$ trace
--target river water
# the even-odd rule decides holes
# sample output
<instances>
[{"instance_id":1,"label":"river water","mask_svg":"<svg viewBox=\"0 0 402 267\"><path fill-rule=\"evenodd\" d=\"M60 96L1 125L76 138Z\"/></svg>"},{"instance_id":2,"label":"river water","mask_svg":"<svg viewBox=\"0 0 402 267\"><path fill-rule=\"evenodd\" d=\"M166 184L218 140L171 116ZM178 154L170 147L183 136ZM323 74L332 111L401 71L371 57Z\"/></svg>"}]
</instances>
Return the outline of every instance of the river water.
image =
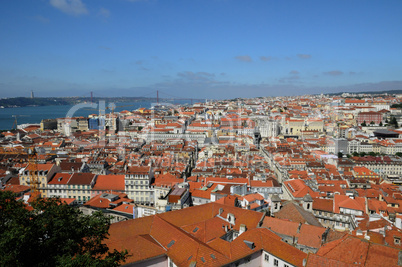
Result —
<instances>
[{"instance_id":1,"label":"river water","mask_svg":"<svg viewBox=\"0 0 402 267\"><path fill-rule=\"evenodd\" d=\"M125 110L131 111L142 107L149 108L156 103L149 101L139 101L137 102L115 102L93 103L91 108L91 103L85 103L77 105L48 106L26 107L4 108L0 108L0 130L7 130L17 128L14 126L15 120L15 116L17 116L17 125L32 123L39 124L42 119L52 119L65 117L69 116L73 117L78 116L87 116L91 114L99 114L99 106L107 113L109 113L113 104L115 106L114 111L119 112ZM177 103L177 100L174 104L186 104L184 103Z\"/></svg>"}]
</instances>

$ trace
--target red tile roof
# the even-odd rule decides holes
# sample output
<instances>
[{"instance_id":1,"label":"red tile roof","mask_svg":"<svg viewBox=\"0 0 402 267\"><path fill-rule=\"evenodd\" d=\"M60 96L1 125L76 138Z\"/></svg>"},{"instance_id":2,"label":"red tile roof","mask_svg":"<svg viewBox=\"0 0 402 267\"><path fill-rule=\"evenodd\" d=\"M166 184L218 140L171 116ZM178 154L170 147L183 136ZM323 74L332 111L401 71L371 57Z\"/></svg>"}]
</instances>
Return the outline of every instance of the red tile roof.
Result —
<instances>
[{"instance_id":1,"label":"red tile roof","mask_svg":"<svg viewBox=\"0 0 402 267\"><path fill-rule=\"evenodd\" d=\"M109 191L107 190L116 191L125 191L125 176L123 175L98 175L96 181L92 190L97 191Z\"/></svg>"},{"instance_id":2,"label":"red tile roof","mask_svg":"<svg viewBox=\"0 0 402 267\"><path fill-rule=\"evenodd\" d=\"M71 177L72 175L73 174L65 173L56 173L54 177L50 180L48 184L51 185L66 185Z\"/></svg>"},{"instance_id":3,"label":"red tile roof","mask_svg":"<svg viewBox=\"0 0 402 267\"><path fill-rule=\"evenodd\" d=\"M334 198L334 210L335 214L340 212L340 208L350 209L354 210L363 211L364 214L365 212L365 199L361 197L357 197L353 199L348 196L344 195L335 195Z\"/></svg>"},{"instance_id":4,"label":"red tile roof","mask_svg":"<svg viewBox=\"0 0 402 267\"><path fill-rule=\"evenodd\" d=\"M93 180L95 179L96 175L91 173L73 173L68 183L68 184L75 185L90 185Z\"/></svg>"},{"instance_id":5,"label":"red tile roof","mask_svg":"<svg viewBox=\"0 0 402 267\"><path fill-rule=\"evenodd\" d=\"M346 264L351 264L363 266L398 266L398 256L401 250L373 243L366 240L347 235L344 238L328 243L321 247L315 255L331 260L339 261ZM310 256L307 263L307 266L316 266L316 259L310 263ZM326 261L319 261L323 263Z\"/></svg>"},{"instance_id":6,"label":"red tile roof","mask_svg":"<svg viewBox=\"0 0 402 267\"><path fill-rule=\"evenodd\" d=\"M210 266L222 266L252 254L259 250L263 249L293 265L301 266L306 254L285 243L277 236L267 229L256 228L263 214L256 212L214 203L210 203L185 209L112 224L109 231L110 236L106 243L110 249L128 249L130 255L126 263L134 262L165 254L178 266L188 266L191 262L195 262L199 265ZM230 225L225 219L228 213L232 213L236 218L233 228L238 230L241 224L246 225L247 231L231 242L225 241L219 238L226 233L222 226ZM245 240L255 243L255 248L251 249L245 244Z\"/></svg>"}]
</instances>

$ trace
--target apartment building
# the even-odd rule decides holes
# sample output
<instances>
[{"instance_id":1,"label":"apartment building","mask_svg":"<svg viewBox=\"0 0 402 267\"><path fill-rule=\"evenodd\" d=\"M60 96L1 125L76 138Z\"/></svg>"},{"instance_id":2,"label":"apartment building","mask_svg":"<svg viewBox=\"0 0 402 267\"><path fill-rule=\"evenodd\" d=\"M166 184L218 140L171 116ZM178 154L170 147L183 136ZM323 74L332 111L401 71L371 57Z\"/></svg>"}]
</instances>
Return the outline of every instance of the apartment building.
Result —
<instances>
[{"instance_id":1,"label":"apartment building","mask_svg":"<svg viewBox=\"0 0 402 267\"><path fill-rule=\"evenodd\" d=\"M148 166L133 166L128 168L125 174L125 191L130 199L133 199L135 203L146 205L154 205L154 190L150 186L154 177L152 167Z\"/></svg>"},{"instance_id":2,"label":"apartment building","mask_svg":"<svg viewBox=\"0 0 402 267\"><path fill-rule=\"evenodd\" d=\"M56 172L57 172L61 169L55 164L33 164L29 163L28 166L20 171L19 179L20 185L31 186L33 181L31 177L36 176L37 178L37 187L42 197L48 197L48 183Z\"/></svg>"}]
</instances>

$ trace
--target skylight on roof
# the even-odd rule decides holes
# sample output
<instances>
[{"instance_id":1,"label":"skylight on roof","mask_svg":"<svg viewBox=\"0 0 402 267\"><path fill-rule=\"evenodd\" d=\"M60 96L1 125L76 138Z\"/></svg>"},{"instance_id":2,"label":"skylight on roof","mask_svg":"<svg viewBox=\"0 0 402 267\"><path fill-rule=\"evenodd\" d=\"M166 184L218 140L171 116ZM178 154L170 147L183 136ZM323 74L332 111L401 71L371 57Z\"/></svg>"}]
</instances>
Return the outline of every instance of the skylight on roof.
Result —
<instances>
[{"instance_id":1,"label":"skylight on roof","mask_svg":"<svg viewBox=\"0 0 402 267\"><path fill-rule=\"evenodd\" d=\"M172 240L172 242L171 240L167 246L169 249L175 242L175 240Z\"/></svg>"},{"instance_id":2,"label":"skylight on roof","mask_svg":"<svg viewBox=\"0 0 402 267\"><path fill-rule=\"evenodd\" d=\"M193 231L194 233L198 231L200 229L197 227L196 228L195 227Z\"/></svg>"}]
</instances>

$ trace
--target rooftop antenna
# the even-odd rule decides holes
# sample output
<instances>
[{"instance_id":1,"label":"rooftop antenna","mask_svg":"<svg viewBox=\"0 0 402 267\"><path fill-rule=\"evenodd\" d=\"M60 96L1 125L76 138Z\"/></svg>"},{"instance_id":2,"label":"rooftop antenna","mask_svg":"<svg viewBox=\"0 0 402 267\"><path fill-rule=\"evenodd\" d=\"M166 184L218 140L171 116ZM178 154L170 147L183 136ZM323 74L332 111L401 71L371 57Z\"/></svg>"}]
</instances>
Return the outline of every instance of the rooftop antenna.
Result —
<instances>
[{"instance_id":1,"label":"rooftop antenna","mask_svg":"<svg viewBox=\"0 0 402 267\"><path fill-rule=\"evenodd\" d=\"M159 91L157 89L157 106L159 103Z\"/></svg>"}]
</instances>

